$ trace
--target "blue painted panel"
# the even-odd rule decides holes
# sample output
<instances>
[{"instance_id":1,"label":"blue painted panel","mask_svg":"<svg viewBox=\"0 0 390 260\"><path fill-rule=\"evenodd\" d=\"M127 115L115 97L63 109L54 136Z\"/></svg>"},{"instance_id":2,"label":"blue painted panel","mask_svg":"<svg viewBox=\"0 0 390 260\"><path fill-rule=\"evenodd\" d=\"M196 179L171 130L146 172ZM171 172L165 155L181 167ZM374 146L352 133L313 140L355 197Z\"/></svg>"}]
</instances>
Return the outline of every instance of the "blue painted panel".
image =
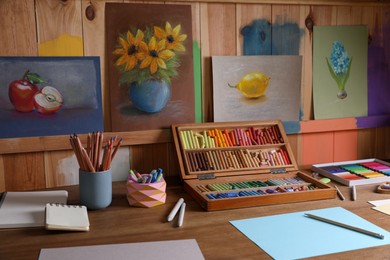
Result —
<instances>
[{"instance_id":1,"label":"blue painted panel","mask_svg":"<svg viewBox=\"0 0 390 260\"><path fill-rule=\"evenodd\" d=\"M300 40L304 33L304 30L299 28L299 26L295 23L284 23L276 22L275 24L271 24L268 20L262 19L256 19L251 24L245 26L241 29L241 33L244 39L243 44L243 55L299 55Z\"/></svg>"},{"instance_id":2,"label":"blue painted panel","mask_svg":"<svg viewBox=\"0 0 390 260\"><path fill-rule=\"evenodd\" d=\"M243 45L243 55L271 55L272 50L271 43L271 26L270 22L264 19L259 20L255 20L249 25L244 26L241 30L241 34L242 34L244 38Z\"/></svg>"},{"instance_id":3,"label":"blue painted panel","mask_svg":"<svg viewBox=\"0 0 390 260\"><path fill-rule=\"evenodd\" d=\"M298 121L283 121L282 123L285 130L286 134L293 134L300 133L300 122Z\"/></svg>"},{"instance_id":4,"label":"blue painted panel","mask_svg":"<svg viewBox=\"0 0 390 260\"><path fill-rule=\"evenodd\" d=\"M281 23L277 21L276 23L272 25L272 55L299 55L300 44L300 40L304 33L304 30L299 28L299 26L295 23Z\"/></svg>"}]
</instances>

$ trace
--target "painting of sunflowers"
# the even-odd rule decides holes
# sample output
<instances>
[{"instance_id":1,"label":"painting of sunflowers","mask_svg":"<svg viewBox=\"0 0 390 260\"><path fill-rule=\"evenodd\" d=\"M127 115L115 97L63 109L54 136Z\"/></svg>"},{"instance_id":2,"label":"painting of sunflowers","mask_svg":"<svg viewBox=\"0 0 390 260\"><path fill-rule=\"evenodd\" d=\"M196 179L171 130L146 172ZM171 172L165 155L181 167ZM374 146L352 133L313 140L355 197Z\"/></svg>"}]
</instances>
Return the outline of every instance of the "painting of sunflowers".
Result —
<instances>
[{"instance_id":1,"label":"painting of sunflowers","mask_svg":"<svg viewBox=\"0 0 390 260\"><path fill-rule=\"evenodd\" d=\"M130 4L113 3L106 3L106 40L108 63L108 80L110 95L111 125L112 131L132 131L168 128L174 123L191 122L195 121L194 98L194 78L193 73L191 9L189 5Z\"/></svg>"}]
</instances>

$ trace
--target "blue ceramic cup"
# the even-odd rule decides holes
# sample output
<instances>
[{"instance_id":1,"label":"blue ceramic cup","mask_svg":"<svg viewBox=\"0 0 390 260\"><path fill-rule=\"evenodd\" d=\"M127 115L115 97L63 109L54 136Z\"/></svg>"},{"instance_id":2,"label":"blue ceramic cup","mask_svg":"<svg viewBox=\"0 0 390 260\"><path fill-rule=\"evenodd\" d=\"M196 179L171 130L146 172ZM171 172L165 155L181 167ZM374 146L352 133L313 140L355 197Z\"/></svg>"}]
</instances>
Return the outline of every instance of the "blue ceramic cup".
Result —
<instances>
[{"instance_id":1,"label":"blue ceramic cup","mask_svg":"<svg viewBox=\"0 0 390 260\"><path fill-rule=\"evenodd\" d=\"M105 171L95 172L87 172L80 169L79 172L79 184L80 204L86 206L89 210L93 210L102 209L107 207L111 204L112 198L112 173L111 169Z\"/></svg>"}]
</instances>

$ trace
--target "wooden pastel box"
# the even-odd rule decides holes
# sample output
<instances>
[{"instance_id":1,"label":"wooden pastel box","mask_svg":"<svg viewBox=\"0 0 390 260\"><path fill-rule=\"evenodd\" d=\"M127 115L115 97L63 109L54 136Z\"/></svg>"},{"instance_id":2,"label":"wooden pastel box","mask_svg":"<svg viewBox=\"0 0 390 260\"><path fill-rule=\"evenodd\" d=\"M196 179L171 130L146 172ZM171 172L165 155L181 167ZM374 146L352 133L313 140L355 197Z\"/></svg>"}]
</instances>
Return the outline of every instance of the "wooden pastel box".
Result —
<instances>
[{"instance_id":1,"label":"wooden pastel box","mask_svg":"<svg viewBox=\"0 0 390 260\"><path fill-rule=\"evenodd\" d=\"M390 163L374 158L369 159L355 160L330 163L316 164L312 166L312 170L335 181L348 186L360 185L369 184L379 183L383 182L390 181Z\"/></svg>"},{"instance_id":2,"label":"wooden pastel box","mask_svg":"<svg viewBox=\"0 0 390 260\"><path fill-rule=\"evenodd\" d=\"M182 179L185 190L207 211L266 205L335 198L336 190L332 187L323 183L307 174L299 171L281 121L276 120L272 121L257 121L187 124L176 124L171 126Z\"/></svg>"}]
</instances>

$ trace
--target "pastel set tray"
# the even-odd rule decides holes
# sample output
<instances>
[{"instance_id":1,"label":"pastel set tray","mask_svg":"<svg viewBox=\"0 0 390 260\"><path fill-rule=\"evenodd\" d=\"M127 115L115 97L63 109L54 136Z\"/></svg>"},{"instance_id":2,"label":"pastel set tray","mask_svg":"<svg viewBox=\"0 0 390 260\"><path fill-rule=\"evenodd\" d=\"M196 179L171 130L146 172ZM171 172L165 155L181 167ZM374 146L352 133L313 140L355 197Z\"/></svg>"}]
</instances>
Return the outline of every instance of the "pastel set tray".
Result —
<instances>
[{"instance_id":1,"label":"pastel set tray","mask_svg":"<svg viewBox=\"0 0 390 260\"><path fill-rule=\"evenodd\" d=\"M319 164L312 165L312 170L335 181L348 186L360 185L378 183L390 181L390 164L384 161L374 158L369 159L359 160Z\"/></svg>"},{"instance_id":2,"label":"pastel set tray","mask_svg":"<svg viewBox=\"0 0 390 260\"><path fill-rule=\"evenodd\" d=\"M193 124L182 124L172 125L172 132L184 187L187 192L207 211L216 210L296 202L323 199L335 198L336 194L335 189L298 170L295 160L281 121L275 120L273 121L255 121Z\"/></svg>"}]
</instances>

